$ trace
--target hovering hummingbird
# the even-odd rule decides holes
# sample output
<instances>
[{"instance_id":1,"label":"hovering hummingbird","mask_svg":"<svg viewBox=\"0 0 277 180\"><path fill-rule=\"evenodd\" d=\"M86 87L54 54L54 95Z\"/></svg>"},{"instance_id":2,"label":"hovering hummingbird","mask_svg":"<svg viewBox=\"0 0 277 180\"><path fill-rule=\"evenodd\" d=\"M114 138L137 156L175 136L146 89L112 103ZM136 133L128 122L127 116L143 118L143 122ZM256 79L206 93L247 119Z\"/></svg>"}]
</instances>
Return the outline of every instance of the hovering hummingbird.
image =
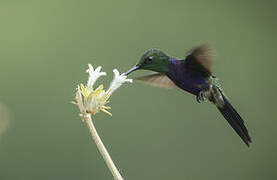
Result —
<instances>
[{"instance_id":1,"label":"hovering hummingbird","mask_svg":"<svg viewBox=\"0 0 277 180\"><path fill-rule=\"evenodd\" d=\"M157 87L184 90L191 94L196 96L196 99L199 103L207 100L214 104L228 122L248 147L251 142L251 139L241 117L230 102L224 93L216 77L212 73L211 69L213 64L213 54L209 45L201 45L190 50L184 59L179 59L169 56L160 50L154 49L149 50L142 56L140 60L135 66L125 73L127 75L137 70L148 70L156 72L155 74L143 76L136 79L148 84Z\"/></svg>"}]
</instances>

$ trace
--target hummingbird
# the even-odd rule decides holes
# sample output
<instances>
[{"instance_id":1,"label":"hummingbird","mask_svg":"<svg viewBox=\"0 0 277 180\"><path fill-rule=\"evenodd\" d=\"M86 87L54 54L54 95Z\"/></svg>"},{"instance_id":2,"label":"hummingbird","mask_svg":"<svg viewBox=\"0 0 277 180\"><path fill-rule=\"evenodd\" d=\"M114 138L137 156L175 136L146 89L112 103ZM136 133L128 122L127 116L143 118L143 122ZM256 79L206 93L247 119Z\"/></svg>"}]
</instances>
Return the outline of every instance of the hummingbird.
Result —
<instances>
[{"instance_id":1,"label":"hummingbird","mask_svg":"<svg viewBox=\"0 0 277 180\"><path fill-rule=\"evenodd\" d=\"M242 118L227 97L218 81L217 77L213 75L212 71L213 61L213 53L210 45L205 44L193 48L187 53L184 59L179 59L170 56L158 49L150 49L144 53L137 64L125 73L127 75L138 70L147 70L155 72L154 74L144 76L136 78L136 79L149 85L164 88L183 90L195 96L197 102L209 101L216 107L247 146L252 142L247 129Z\"/></svg>"}]
</instances>

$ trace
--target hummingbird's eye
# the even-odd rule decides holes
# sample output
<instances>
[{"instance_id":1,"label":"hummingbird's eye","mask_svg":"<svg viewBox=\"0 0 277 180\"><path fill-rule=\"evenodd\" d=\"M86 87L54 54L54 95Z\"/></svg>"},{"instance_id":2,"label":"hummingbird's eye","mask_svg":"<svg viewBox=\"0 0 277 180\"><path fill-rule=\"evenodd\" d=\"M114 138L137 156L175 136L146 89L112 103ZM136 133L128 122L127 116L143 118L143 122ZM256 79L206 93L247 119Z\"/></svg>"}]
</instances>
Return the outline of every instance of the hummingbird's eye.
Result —
<instances>
[{"instance_id":1,"label":"hummingbird's eye","mask_svg":"<svg viewBox=\"0 0 277 180\"><path fill-rule=\"evenodd\" d=\"M151 56L147 58L147 62L151 62L153 60L153 56Z\"/></svg>"}]
</instances>

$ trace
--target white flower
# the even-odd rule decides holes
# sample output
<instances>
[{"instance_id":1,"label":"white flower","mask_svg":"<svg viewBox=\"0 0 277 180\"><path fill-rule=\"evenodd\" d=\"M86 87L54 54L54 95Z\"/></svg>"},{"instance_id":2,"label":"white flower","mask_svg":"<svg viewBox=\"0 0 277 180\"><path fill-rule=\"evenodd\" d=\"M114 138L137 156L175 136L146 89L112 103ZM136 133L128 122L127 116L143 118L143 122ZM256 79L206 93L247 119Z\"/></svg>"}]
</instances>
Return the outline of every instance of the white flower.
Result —
<instances>
[{"instance_id":1,"label":"white flower","mask_svg":"<svg viewBox=\"0 0 277 180\"><path fill-rule=\"evenodd\" d=\"M114 76L113 80L110 85L109 89L107 91L103 90L103 85L101 85L96 89L94 91L93 86L95 82L96 82L99 77L104 76L107 74L105 72L101 72L101 66L97 67L94 71L94 68L89 64L89 68L87 71L89 74L87 85L85 86L82 84L78 85L77 88L76 96L75 98L76 102L72 102L78 106L82 115L89 114L93 115L99 112L100 111L106 112L107 114L112 115L109 111L106 110L111 109L109 106L105 106L106 103L108 103L108 100L112 93L119 88L122 84L126 82L131 82L132 84L132 79L127 79L127 76L123 74L120 75L119 71L116 69L113 70L114 74Z\"/></svg>"},{"instance_id":2,"label":"white flower","mask_svg":"<svg viewBox=\"0 0 277 180\"><path fill-rule=\"evenodd\" d=\"M113 70L114 74L114 77L107 92L109 94L111 94L120 87L123 83L128 82L132 83L134 81L131 79L127 79L127 77L124 73L120 75L119 71L116 69Z\"/></svg>"},{"instance_id":3,"label":"white flower","mask_svg":"<svg viewBox=\"0 0 277 180\"><path fill-rule=\"evenodd\" d=\"M93 66L90 64L88 64L89 67L90 68L85 71L89 73L89 78L87 83L87 87L92 88L94 84L97 80L98 78L102 76L106 76L106 72L101 72L101 68L103 67L99 66L94 70Z\"/></svg>"}]
</instances>

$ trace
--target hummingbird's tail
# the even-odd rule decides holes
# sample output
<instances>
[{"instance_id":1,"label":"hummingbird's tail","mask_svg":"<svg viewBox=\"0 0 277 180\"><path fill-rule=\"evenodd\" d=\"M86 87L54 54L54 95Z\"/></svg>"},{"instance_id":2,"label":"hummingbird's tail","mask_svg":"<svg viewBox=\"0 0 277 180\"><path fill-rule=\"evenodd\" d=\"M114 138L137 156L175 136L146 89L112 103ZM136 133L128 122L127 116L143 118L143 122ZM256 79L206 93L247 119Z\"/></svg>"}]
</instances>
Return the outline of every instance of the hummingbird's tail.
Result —
<instances>
[{"instance_id":1,"label":"hummingbird's tail","mask_svg":"<svg viewBox=\"0 0 277 180\"><path fill-rule=\"evenodd\" d=\"M230 102L224 95L223 93L222 96L222 97L224 101L224 105L222 106L217 106L217 107L221 113L228 122L236 132L241 138L248 147L250 142L251 144L251 139L248 132L247 128L245 127L243 119L241 117Z\"/></svg>"}]
</instances>

